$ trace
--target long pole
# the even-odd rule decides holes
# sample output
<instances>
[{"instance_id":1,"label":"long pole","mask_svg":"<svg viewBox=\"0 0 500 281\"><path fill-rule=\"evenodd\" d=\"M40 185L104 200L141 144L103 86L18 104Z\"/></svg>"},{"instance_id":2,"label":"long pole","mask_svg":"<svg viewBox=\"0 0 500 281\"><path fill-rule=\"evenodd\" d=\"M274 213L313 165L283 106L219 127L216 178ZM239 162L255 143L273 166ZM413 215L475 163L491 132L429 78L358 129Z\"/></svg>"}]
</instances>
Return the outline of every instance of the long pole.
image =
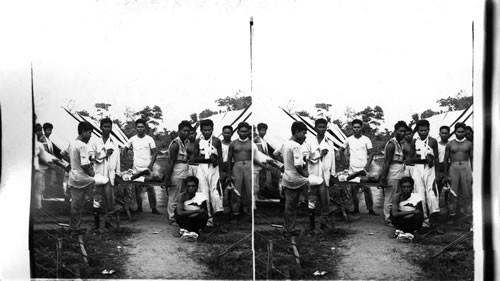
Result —
<instances>
[{"instance_id":1,"label":"long pole","mask_svg":"<svg viewBox=\"0 0 500 281\"><path fill-rule=\"evenodd\" d=\"M472 93L472 97L474 97L474 21L472 21L472 87L471 91Z\"/></svg>"},{"instance_id":2,"label":"long pole","mask_svg":"<svg viewBox=\"0 0 500 281\"><path fill-rule=\"evenodd\" d=\"M251 94L253 91L253 17L250 17L250 77L251 75L250 80L251 84L250 86Z\"/></svg>"}]
</instances>

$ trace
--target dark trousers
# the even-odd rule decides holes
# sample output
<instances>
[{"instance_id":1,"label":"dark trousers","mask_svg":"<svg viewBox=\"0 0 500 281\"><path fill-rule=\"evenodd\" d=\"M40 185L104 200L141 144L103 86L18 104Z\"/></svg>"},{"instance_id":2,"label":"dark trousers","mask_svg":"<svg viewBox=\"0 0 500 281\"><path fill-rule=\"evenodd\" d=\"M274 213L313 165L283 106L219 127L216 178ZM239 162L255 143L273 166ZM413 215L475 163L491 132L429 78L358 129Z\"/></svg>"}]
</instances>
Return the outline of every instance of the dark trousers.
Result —
<instances>
[{"instance_id":1,"label":"dark trousers","mask_svg":"<svg viewBox=\"0 0 500 281\"><path fill-rule=\"evenodd\" d=\"M195 232L198 233L200 229L204 228L206 226L208 219L208 214L206 213L199 213L198 215L194 217L184 216L179 216L175 213L175 218L177 223L179 227L187 230L191 232Z\"/></svg>"},{"instance_id":2,"label":"dark trousers","mask_svg":"<svg viewBox=\"0 0 500 281\"><path fill-rule=\"evenodd\" d=\"M423 215L420 211L419 213L415 214L409 218L405 218L404 216L397 217L393 217L391 213L391 219L392 223L396 229L398 229L406 233L414 233L414 231L419 230L421 227L424 219Z\"/></svg>"},{"instance_id":3,"label":"dark trousers","mask_svg":"<svg viewBox=\"0 0 500 281\"><path fill-rule=\"evenodd\" d=\"M359 188L362 188L363 190L366 206L368 210L372 210L373 208L373 201L372 194L371 190L369 186L359 185L351 185L351 192L353 204L355 210L359 210L359 200L357 196L357 195Z\"/></svg>"},{"instance_id":4,"label":"dark trousers","mask_svg":"<svg viewBox=\"0 0 500 281\"><path fill-rule=\"evenodd\" d=\"M151 209L156 209L157 203L157 201L155 191L153 186L149 185L135 185L136 202L139 209L142 209L142 199L141 195L143 188L146 188L147 193L150 206Z\"/></svg>"},{"instance_id":5,"label":"dark trousers","mask_svg":"<svg viewBox=\"0 0 500 281\"><path fill-rule=\"evenodd\" d=\"M291 189L284 186L285 202L285 212L284 210L285 222L284 227L285 235L292 234L295 229L296 224L297 210L300 196L303 190L307 185L305 185L295 189Z\"/></svg>"},{"instance_id":6,"label":"dark trousers","mask_svg":"<svg viewBox=\"0 0 500 281\"><path fill-rule=\"evenodd\" d=\"M74 231L79 230L81 225L82 219L82 213L84 209L85 198L90 189L91 189L92 185L82 188L69 187L70 192L71 196L70 222L70 229Z\"/></svg>"}]
</instances>

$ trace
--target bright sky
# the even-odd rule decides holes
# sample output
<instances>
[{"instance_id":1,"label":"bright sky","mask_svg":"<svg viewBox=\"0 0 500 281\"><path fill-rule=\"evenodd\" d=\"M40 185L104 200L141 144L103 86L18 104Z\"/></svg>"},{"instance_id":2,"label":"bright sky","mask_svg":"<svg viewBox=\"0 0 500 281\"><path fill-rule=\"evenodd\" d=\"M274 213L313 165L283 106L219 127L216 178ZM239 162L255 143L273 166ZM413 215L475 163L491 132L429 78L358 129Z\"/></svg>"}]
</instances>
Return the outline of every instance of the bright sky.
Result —
<instances>
[{"instance_id":1,"label":"bright sky","mask_svg":"<svg viewBox=\"0 0 500 281\"><path fill-rule=\"evenodd\" d=\"M182 5L171 2L159 4L154 1L86 1L76 2L61 1L47 7L46 3L35 3L31 9L46 11L33 14L35 24L31 25L34 35L29 40L37 46L33 53L33 62L37 110L51 110L56 106L64 106L73 99L76 109L85 109L93 114L95 102L104 102L112 104L110 110L118 118L127 106L138 112L146 106L160 105L164 114L165 127L175 129L180 120L189 119L190 114L207 108L216 109L215 99L234 95L239 89L246 95L250 94L249 15L237 5L198 5L190 4Z\"/></svg>"},{"instance_id":2,"label":"bright sky","mask_svg":"<svg viewBox=\"0 0 500 281\"><path fill-rule=\"evenodd\" d=\"M258 102L286 106L290 100L294 100L296 109L315 113L314 103L331 103L334 117L342 118L347 106L359 111L368 106L378 105L383 108L389 130L399 120L409 121L413 113L420 113L429 108L438 110L437 99L456 95L462 88L468 95L472 95L472 37L471 33L473 16L472 1L327 1L315 6L305 1L298 1L293 5L282 5L278 8L254 16L255 26L255 104L258 109Z\"/></svg>"}]
</instances>

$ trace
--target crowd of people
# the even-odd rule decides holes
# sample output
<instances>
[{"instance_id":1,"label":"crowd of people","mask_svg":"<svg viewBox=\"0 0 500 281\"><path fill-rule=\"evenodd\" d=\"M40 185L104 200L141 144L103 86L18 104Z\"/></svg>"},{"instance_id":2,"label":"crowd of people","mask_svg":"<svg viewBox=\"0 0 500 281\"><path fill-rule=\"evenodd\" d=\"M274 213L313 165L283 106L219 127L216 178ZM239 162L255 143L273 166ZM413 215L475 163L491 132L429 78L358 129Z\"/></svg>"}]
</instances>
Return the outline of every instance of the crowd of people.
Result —
<instances>
[{"instance_id":1,"label":"crowd of people","mask_svg":"<svg viewBox=\"0 0 500 281\"><path fill-rule=\"evenodd\" d=\"M255 129L243 121L234 129L228 125L223 127L220 139L214 135L214 124L209 118L199 121L199 138L190 121L182 121L178 126L177 137L169 144L166 164L160 173L154 169L158 154L154 139L146 134L146 122L140 119L135 122L136 133L123 147L111 136L113 123L108 117L100 121L101 136L91 138L95 126L87 122L80 122L77 128L78 136L62 152L50 140L53 124L35 125L34 170L34 209L40 209L46 182L54 182L54 166L61 158L68 162L68 178L66 194L71 198L70 229L71 233L82 233L81 220L85 199L90 194L101 199L94 201L94 208L104 209L104 228L112 228L113 216L124 208L116 202L115 188L124 183L132 186L137 206L134 213L143 212L141 193L146 189L152 214L161 215L157 207L157 199L153 184L162 185L168 198L166 211L169 224L178 225L181 238L196 239L202 229L227 233L228 217L233 220L245 218L250 220L261 186L273 186L275 181L269 164L275 161L283 163L280 187L284 200L284 236L295 235L297 211L300 201L308 200L308 208L318 211L321 230L334 228L334 206L330 203L331 189L341 184L348 184L353 214L359 213L358 192L363 191L368 215L379 216L374 207L372 191L365 181L375 154L371 140L362 134L363 121L356 119L351 122L353 133L339 148L326 134L328 122L322 118L315 120L315 135L305 139L309 128L302 122L294 122L291 127L291 137L276 151L266 140L268 126L261 122ZM411 239L420 228L432 228L440 232L436 219L444 205L449 222L459 217L472 215L472 129L463 123L454 123L454 133L447 125L439 129L439 141L429 136L430 123L425 120L418 120L413 130L403 121L395 123L393 136L384 146L384 161L377 183L384 195L382 212L385 224L395 228L396 237ZM120 159L127 156L130 150L134 154L131 169L123 172ZM337 171L336 159L348 163L347 171ZM266 155L267 159L259 159L258 155ZM239 136L232 140L235 130ZM453 133L456 139L448 140Z\"/></svg>"},{"instance_id":2,"label":"crowd of people","mask_svg":"<svg viewBox=\"0 0 500 281\"><path fill-rule=\"evenodd\" d=\"M47 173L61 159L67 161L68 178L66 192L71 201L69 230L71 234L84 234L87 230L81 227L82 215L86 198L93 197L93 208L103 210L105 228L113 228L113 216L124 208L114 193L119 185L127 185L132 188L137 206L133 213L143 212L141 193L146 189L152 214L162 215L157 206L157 195L152 185L160 185L165 188L167 198L167 213L168 223L178 226L180 237L192 240L197 238L200 231L217 231L223 233L227 232L225 225L229 220L251 219L252 202L251 183L252 143L250 139L251 126L245 122L240 122L235 130L230 126L224 126L221 140L215 136L213 131L214 125L210 118L199 121L200 137L196 137L196 130L189 121L182 121L178 126L178 136L169 143L166 166L157 168L158 151L154 139L146 134L147 123L141 119L135 121L136 135L132 136L121 149L117 140L111 137L113 122L108 117L99 121L101 137L91 137L95 128L90 122L80 122L77 127L78 136L64 150L55 152L50 137L53 128L51 124L35 124L34 193L34 211L41 209ZM120 157L129 157L130 150L133 155L130 170L122 170ZM238 133L238 138L232 140L234 130ZM98 219L95 229L100 227Z\"/></svg>"},{"instance_id":3,"label":"crowd of people","mask_svg":"<svg viewBox=\"0 0 500 281\"><path fill-rule=\"evenodd\" d=\"M383 189L383 218L386 225L395 228L395 238L412 240L417 231L431 228L437 232L441 232L437 218L443 213L447 215L448 222L452 223L460 217L470 217L472 213L472 129L463 123L454 123L454 133L450 132L450 127L442 126L439 131L439 141L429 136L430 123L425 120L418 120L413 130L403 121L397 122L394 127L394 136L385 143L383 165L373 184ZM353 133L340 147L335 148L335 144L325 136L328 122L322 118L315 120L314 135L306 138L308 129L305 123L297 121L291 125L291 137L275 153L268 153L271 149L264 139L267 129L267 124L258 124L259 135L254 139L259 151L283 162L284 166L281 182L281 187L285 199L284 226L284 236L295 236L297 211L301 201L307 203L309 208L316 209L320 215L320 229L329 229L334 220L331 216L333 212L330 198L333 187L348 184L350 194L347 195L352 206L350 213L359 213L359 205L358 192L363 191L368 215L378 216L374 209L373 196L367 178L375 153L371 140L362 134L363 121L356 119L351 122ZM254 180L254 187L258 190L263 181L262 177L266 178L266 165L255 163L259 171ZM348 170L339 172L336 168L336 159L348 163ZM441 205L445 207L446 212L440 212L440 196L442 196ZM453 133L456 139L448 140ZM348 161L344 155L348 153Z\"/></svg>"}]
</instances>

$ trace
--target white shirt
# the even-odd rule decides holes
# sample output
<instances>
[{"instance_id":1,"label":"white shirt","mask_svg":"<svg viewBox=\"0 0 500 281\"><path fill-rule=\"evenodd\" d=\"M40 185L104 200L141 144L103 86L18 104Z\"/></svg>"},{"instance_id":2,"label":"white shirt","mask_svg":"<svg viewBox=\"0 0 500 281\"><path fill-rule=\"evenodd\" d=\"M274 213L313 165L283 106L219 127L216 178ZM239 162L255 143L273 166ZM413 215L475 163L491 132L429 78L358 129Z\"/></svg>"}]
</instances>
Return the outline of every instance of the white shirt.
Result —
<instances>
[{"instance_id":1,"label":"white shirt","mask_svg":"<svg viewBox=\"0 0 500 281\"><path fill-rule=\"evenodd\" d=\"M151 149L157 148L152 136L151 138L148 134L141 138L136 135L129 139L126 147L133 149L134 156L133 157L133 164L134 170L140 171L147 169L152 160L152 156Z\"/></svg>"},{"instance_id":2,"label":"white shirt","mask_svg":"<svg viewBox=\"0 0 500 281\"><path fill-rule=\"evenodd\" d=\"M350 171L355 172L363 170L367 163L368 159L368 150L373 148L372 143L369 138L363 135L359 138L357 138L353 135L348 137L344 145L344 148L349 148L349 152L350 156L349 161Z\"/></svg>"},{"instance_id":3,"label":"white shirt","mask_svg":"<svg viewBox=\"0 0 500 281\"><path fill-rule=\"evenodd\" d=\"M85 173L82 166L87 165L91 163L89 159L89 152L91 149L88 145L80 140L74 140L64 152L69 155L71 164L71 170L69 173L69 180L68 184L73 187L78 188L83 188L88 186L94 182L94 178Z\"/></svg>"},{"instance_id":4,"label":"white shirt","mask_svg":"<svg viewBox=\"0 0 500 281\"><path fill-rule=\"evenodd\" d=\"M292 189L296 189L308 183L308 179L297 172L295 166L301 166L304 164L303 159L302 146L295 141L291 140L287 140L287 142L282 146L283 151L284 169L285 167L284 175L282 181L283 186Z\"/></svg>"},{"instance_id":5,"label":"white shirt","mask_svg":"<svg viewBox=\"0 0 500 281\"><path fill-rule=\"evenodd\" d=\"M330 175L335 175L335 154L334 147L333 143L325 138L319 144L316 136L311 136L313 137L308 138L305 144L305 148L310 156L311 154L312 157L308 165L308 170L310 175L314 175L323 178L324 183L329 186ZM322 157L321 156L321 150L328 149L328 154Z\"/></svg>"},{"instance_id":6,"label":"white shirt","mask_svg":"<svg viewBox=\"0 0 500 281\"><path fill-rule=\"evenodd\" d=\"M95 173L109 178L112 186L114 186L114 181L116 174L120 172L120 153L118 145L109 137L105 144L103 141L103 138L92 138L92 144L91 142L92 152L96 158L96 162L94 168ZM106 157L107 150L111 148L115 151L108 157Z\"/></svg>"},{"instance_id":7,"label":"white shirt","mask_svg":"<svg viewBox=\"0 0 500 281\"><path fill-rule=\"evenodd\" d=\"M444 163L444 159L446 147L447 144L444 144L444 145L439 142L438 143L438 151L439 159L439 163Z\"/></svg>"},{"instance_id":8,"label":"white shirt","mask_svg":"<svg viewBox=\"0 0 500 281\"><path fill-rule=\"evenodd\" d=\"M223 142L221 142L222 152L222 160L223 162L227 162L228 160L228 156L229 148L230 144L226 144Z\"/></svg>"}]
</instances>

